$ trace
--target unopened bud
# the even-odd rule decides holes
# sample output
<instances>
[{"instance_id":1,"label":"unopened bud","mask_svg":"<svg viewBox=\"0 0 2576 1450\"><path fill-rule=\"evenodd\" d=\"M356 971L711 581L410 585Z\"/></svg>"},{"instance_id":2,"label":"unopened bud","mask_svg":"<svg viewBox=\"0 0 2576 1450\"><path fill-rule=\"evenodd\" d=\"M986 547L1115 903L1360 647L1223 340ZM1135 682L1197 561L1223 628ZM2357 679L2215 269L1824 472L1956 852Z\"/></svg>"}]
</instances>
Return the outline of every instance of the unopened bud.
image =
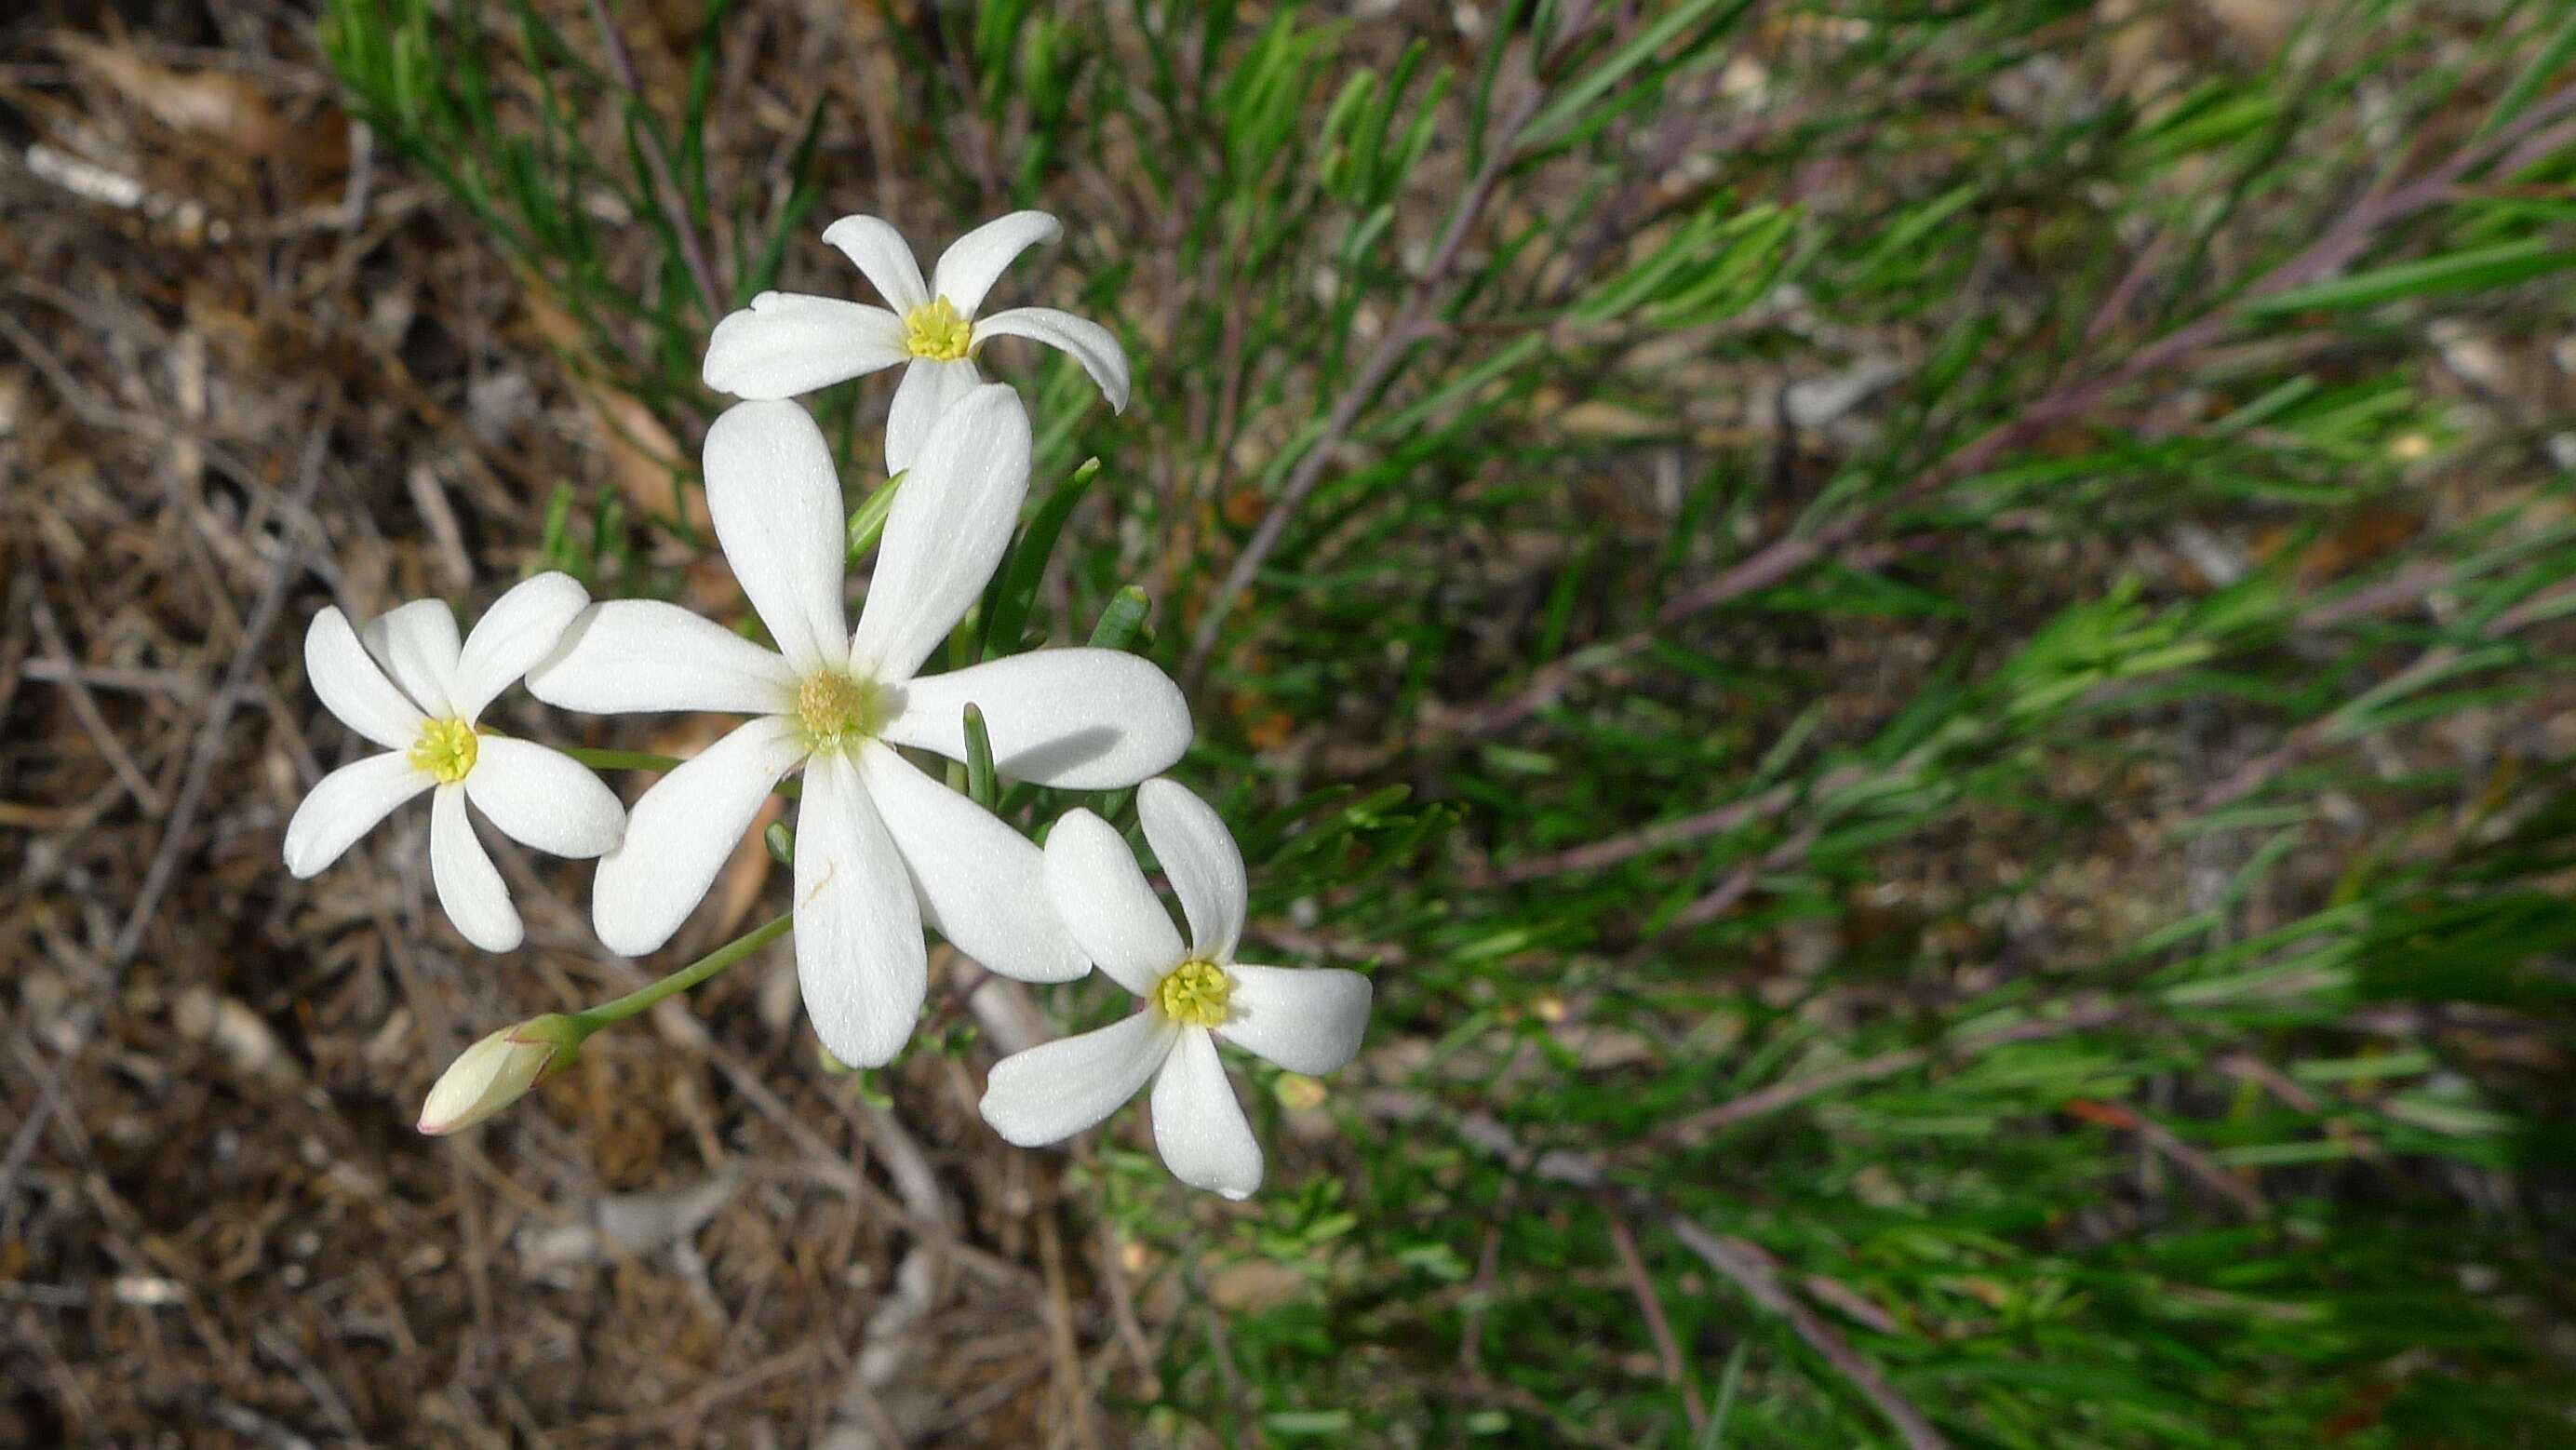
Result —
<instances>
[{"instance_id":1,"label":"unopened bud","mask_svg":"<svg viewBox=\"0 0 2576 1450\"><path fill-rule=\"evenodd\" d=\"M1309 1111L1323 1104L1327 1094L1324 1085L1313 1077L1295 1073L1282 1073L1277 1080L1274 1089L1275 1096L1282 1106L1292 1111Z\"/></svg>"},{"instance_id":2,"label":"unopened bud","mask_svg":"<svg viewBox=\"0 0 2576 1450\"><path fill-rule=\"evenodd\" d=\"M559 1014L547 1014L490 1034L460 1054L432 1087L416 1127L427 1135L445 1135L476 1125L518 1099L532 1087L570 1062L585 1035L572 1020Z\"/></svg>"}]
</instances>

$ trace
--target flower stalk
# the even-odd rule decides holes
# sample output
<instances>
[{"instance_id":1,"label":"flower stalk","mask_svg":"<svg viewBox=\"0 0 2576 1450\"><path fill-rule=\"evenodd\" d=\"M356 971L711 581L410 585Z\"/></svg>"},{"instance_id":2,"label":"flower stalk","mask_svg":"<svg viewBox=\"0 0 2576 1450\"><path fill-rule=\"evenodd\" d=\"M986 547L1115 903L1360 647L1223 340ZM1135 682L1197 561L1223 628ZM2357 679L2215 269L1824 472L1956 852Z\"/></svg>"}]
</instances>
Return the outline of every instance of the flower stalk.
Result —
<instances>
[{"instance_id":1,"label":"flower stalk","mask_svg":"<svg viewBox=\"0 0 2576 1450\"><path fill-rule=\"evenodd\" d=\"M667 773L684 763L680 758L647 751L584 747L564 747L558 752L594 770L635 770ZM802 784L794 778L779 780L772 788L774 793L790 799L798 798Z\"/></svg>"},{"instance_id":2,"label":"flower stalk","mask_svg":"<svg viewBox=\"0 0 2576 1450\"><path fill-rule=\"evenodd\" d=\"M482 1123L570 1065L587 1039L600 1030L638 1014L665 999L707 981L787 932L793 922L793 912L778 916L645 987L601 1005L572 1014L544 1014L490 1034L467 1049L442 1074L425 1101L416 1128L425 1135L445 1136Z\"/></svg>"},{"instance_id":3,"label":"flower stalk","mask_svg":"<svg viewBox=\"0 0 2576 1450\"><path fill-rule=\"evenodd\" d=\"M713 978L787 932L793 923L793 911L780 915L706 954L688 965L636 991L570 1016L569 1020L577 1026L584 1038L600 1029L636 1015L670 997Z\"/></svg>"}]
</instances>

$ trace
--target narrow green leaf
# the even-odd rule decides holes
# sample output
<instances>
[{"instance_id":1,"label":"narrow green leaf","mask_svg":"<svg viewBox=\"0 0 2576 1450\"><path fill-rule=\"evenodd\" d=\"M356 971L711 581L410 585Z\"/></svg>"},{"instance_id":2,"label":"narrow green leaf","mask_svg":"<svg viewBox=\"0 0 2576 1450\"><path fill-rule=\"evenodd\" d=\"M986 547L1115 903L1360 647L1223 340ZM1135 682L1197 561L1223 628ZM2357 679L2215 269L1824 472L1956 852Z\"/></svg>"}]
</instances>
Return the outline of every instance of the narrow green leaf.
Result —
<instances>
[{"instance_id":1,"label":"narrow green leaf","mask_svg":"<svg viewBox=\"0 0 2576 1450\"><path fill-rule=\"evenodd\" d=\"M988 600L980 656L988 658L1015 650L1048 562L1065 523L1102 466L1097 457L1088 459L1053 491L1021 533L997 575Z\"/></svg>"},{"instance_id":2,"label":"narrow green leaf","mask_svg":"<svg viewBox=\"0 0 2576 1450\"><path fill-rule=\"evenodd\" d=\"M977 703L969 702L963 708L963 725L967 754L966 760L967 794L976 805L989 812L995 804L995 774L992 750L984 717Z\"/></svg>"},{"instance_id":3,"label":"narrow green leaf","mask_svg":"<svg viewBox=\"0 0 2576 1450\"><path fill-rule=\"evenodd\" d=\"M1739 14L1749 6L1751 0L1683 0L1566 88L1535 118L1524 133L1526 145L1537 146L1559 138L1581 118L1584 112L1684 31L1726 4Z\"/></svg>"},{"instance_id":4,"label":"narrow green leaf","mask_svg":"<svg viewBox=\"0 0 2576 1450\"><path fill-rule=\"evenodd\" d=\"M2501 99L2480 131L2481 135L2489 134L2515 120L2539 97L2552 75L2576 58L2576 10L2570 10L2549 40L2535 52L2531 61Z\"/></svg>"},{"instance_id":5,"label":"narrow green leaf","mask_svg":"<svg viewBox=\"0 0 2576 1450\"><path fill-rule=\"evenodd\" d=\"M1116 650L1126 650L1141 634L1150 605L1146 591L1139 585L1131 583L1123 587L1113 598L1095 625L1088 642L1093 647Z\"/></svg>"},{"instance_id":6,"label":"narrow green leaf","mask_svg":"<svg viewBox=\"0 0 2576 1450\"><path fill-rule=\"evenodd\" d=\"M854 565L875 544L882 532L905 477L904 473L897 473L867 496L852 514L847 525L846 559Z\"/></svg>"},{"instance_id":7,"label":"narrow green leaf","mask_svg":"<svg viewBox=\"0 0 2576 1450\"><path fill-rule=\"evenodd\" d=\"M2290 290L2246 302L2244 310L2252 316L2267 317L2303 311L2362 307L2410 297L2463 292L2505 286L2576 265L2576 251L2537 237L2397 265Z\"/></svg>"}]
</instances>

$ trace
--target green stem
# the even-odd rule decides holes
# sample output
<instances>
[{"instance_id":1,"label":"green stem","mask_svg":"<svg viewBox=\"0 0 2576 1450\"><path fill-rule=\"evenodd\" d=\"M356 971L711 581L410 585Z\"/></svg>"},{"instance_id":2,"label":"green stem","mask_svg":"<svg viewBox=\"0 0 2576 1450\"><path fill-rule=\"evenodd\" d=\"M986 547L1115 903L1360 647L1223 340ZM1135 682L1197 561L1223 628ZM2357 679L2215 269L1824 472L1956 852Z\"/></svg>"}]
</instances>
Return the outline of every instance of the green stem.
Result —
<instances>
[{"instance_id":1,"label":"green stem","mask_svg":"<svg viewBox=\"0 0 2576 1450\"><path fill-rule=\"evenodd\" d=\"M584 747L561 747L561 752L583 765L602 770L643 770L667 773L685 762L681 759L652 752ZM789 777L772 786L773 792L792 799L801 797L801 782Z\"/></svg>"},{"instance_id":2,"label":"green stem","mask_svg":"<svg viewBox=\"0 0 2576 1450\"><path fill-rule=\"evenodd\" d=\"M584 1037L604 1027L638 1014L664 999L706 981L787 932L792 924L793 912L783 914L712 951L687 966L637 991L569 1016Z\"/></svg>"},{"instance_id":3,"label":"green stem","mask_svg":"<svg viewBox=\"0 0 2576 1450\"><path fill-rule=\"evenodd\" d=\"M683 762L678 758L649 752L581 747L561 747L561 752L578 762L596 769L626 769L668 772Z\"/></svg>"}]
</instances>

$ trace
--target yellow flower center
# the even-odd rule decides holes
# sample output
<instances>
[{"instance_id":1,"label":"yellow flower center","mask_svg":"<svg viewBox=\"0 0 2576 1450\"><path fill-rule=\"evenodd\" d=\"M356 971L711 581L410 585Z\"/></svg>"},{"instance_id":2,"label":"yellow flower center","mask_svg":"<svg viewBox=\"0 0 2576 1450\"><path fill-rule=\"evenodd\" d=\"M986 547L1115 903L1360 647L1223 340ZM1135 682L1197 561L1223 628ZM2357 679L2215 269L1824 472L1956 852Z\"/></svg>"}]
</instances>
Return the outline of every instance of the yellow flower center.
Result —
<instances>
[{"instance_id":1,"label":"yellow flower center","mask_svg":"<svg viewBox=\"0 0 2576 1450\"><path fill-rule=\"evenodd\" d=\"M1186 1025L1212 1029L1226 1023L1233 982L1221 968L1211 962L1192 960L1181 964L1158 983L1152 997L1157 1008L1170 1020Z\"/></svg>"},{"instance_id":2,"label":"yellow flower center","mask_svg":"<svg viewBox=\"0 0 2576 1450\"><path fill-rule=\"evenodd\" d=\"M871 682L840 673L822 672L807 677L800 685L796 701L796 718L814 751L835 751L873 737L884 725L890 713L882 690Z\"/></svg>"},{"instance_id":3,"label":"yellow flower center","mask_svg":"<svg viewBox=\"0 0 2576 1450\"><path fill-rule=\"evenodd\" d=\"M971 342L971 324L943 295L928 303L912 309L905 318L905 347L912 356L939 361L956 361L966 356Z\"/></svg>"},{"instance_id":4,"label":"yellow flower center","mask_svg":"<svg viewBox=\"0 0 2576 1450\"><path fill-rule=\"evenodd\" d=\"M479 741L474 726L461 719L429 719L422 724L419 738L408 751L408 760L413 767L431 775L439 784L454 784L465 778L475 766L479 752Z\"/></svg>"}]
</instances>

